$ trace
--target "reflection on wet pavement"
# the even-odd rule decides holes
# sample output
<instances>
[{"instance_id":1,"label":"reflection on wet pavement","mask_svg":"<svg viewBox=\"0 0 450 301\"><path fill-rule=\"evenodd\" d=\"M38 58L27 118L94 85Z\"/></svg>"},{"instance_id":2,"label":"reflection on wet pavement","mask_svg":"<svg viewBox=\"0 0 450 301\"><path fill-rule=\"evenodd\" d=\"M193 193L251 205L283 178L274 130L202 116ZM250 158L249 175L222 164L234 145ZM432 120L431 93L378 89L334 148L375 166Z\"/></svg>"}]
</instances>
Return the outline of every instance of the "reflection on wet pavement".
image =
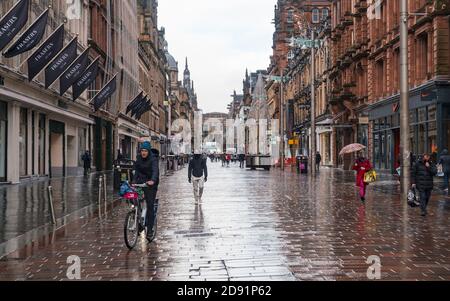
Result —
<instances>
[{"instance_id":1,"label":"reflection on wet pavement","mask_svg":"<svg viewBox=\"0 0 450 301\"><path fill-rule=\"evenodd\" d=\"M83 280L367 280L367 258L372 255L381 257L381 280L450 280L449 215L450 211L449 200L437 194L430 204L430 216L422 218L418 210L407 208L400 199L397 182L387 177L370 186L366 203L360 203L354 183L353 173L324 169L316 180L295 173L276 170L270 172L241 170L237 167L223 168L218 164L210 164L210 175L206 186L202 206L195 206L191 184L187 183L187 169L177 172L163 181L159 191L160 205L157 241L149 245L142 239L135 250L129 252L123 241L123 223L128 207L124 204L115 209L108 217L77 221L0 261L0 280L65 280L68 266L66 262L68 256L75 255L81 258L81 275Z\"/></svg>"}]
</instances>

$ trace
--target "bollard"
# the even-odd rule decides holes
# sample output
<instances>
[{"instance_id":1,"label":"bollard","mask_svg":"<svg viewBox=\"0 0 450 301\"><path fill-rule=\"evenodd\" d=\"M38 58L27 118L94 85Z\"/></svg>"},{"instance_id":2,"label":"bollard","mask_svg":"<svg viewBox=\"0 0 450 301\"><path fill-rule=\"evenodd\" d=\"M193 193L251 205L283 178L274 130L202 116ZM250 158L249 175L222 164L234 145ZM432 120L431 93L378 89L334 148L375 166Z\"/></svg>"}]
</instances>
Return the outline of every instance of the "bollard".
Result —
<instances>
[{"instance_id":1,"label":"bollard","mask_svg":"<svg viewBox=\"0 0 450 301\"><path fill-rule=\"evenodd\" d=\"M99 177L99 181L98 198L98 208L99 216L101 219L101 207L102 195L103 177L101 176Z\"/></svg>"},{"instance_id":2,"label":"bollard","mask_svg":"<svg viewBox=\"0 0 450 301\"><path fill-rule=\"evenodd\" d=\"M49 208L52 220L52 224L55 225L56 223L56 219L54 209L53 201L53 197L52 186L49 186L48 188L48 192Z\"/></svg>"},{"instance_id":3,"label":"bollard","mask_svg":"<svg viewBox=\"0 0 450 301\"><path fill-rule=\"evenodd\" d=\"M104 198L105 214L105 218L107 215L107 186L106 188L107 184L107 182L106 173L103 177L103 188Z\"/></svg>"}]
</instances>

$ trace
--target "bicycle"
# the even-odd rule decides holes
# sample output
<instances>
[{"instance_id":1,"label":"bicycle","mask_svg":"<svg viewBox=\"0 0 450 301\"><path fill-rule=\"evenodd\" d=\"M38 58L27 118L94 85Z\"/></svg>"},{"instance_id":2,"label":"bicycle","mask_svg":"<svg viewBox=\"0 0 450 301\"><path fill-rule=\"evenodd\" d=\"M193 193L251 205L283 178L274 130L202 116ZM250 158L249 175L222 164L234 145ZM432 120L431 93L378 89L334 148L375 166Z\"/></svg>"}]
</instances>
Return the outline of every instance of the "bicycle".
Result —
<instances>
[{"instance_id":1,"label":"bicycle","mask_svg":"<svg viewBox=\"0 0 450 301\"><path fill-rule=\"evenodd\" d=\"M147 211L146 204L143 189L144 188L148 187L147 184L135 184L131 186L133 191L131 192L127 192L122 198L127 201L127 203L131 205L131 210L127 213L124 225L124 233L125 243L127 247L131 250L136 246L139 236L144 232L147 237L146 216ZM157 216L159 201L157 198L154 203L154 216L153 233L152 237L148 238L147 239L149 243L152 243L156 237L157 225Z\"/></svg>"}]
</instances>

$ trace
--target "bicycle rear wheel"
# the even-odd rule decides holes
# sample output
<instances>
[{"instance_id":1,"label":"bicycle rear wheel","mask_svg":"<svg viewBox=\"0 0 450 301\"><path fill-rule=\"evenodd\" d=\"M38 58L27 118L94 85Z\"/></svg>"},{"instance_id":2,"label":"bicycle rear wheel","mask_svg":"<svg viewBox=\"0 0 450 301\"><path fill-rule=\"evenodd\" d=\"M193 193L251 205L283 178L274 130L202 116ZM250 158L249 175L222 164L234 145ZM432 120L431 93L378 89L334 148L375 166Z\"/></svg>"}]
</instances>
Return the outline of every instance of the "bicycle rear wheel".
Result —
<instances>
[{"instance_id":1,"label":"bicycle rear wheel","mask_svg":"<svg viewBox=\"0 0 450 301\"><path fill-rule=\"evenodd\" d=\"M139 234L138 223L139 225L138 218L136 215L136 210L135 210L128 212L128 213L125 220L124 229L124 233L125 243L127 247L131 250L132 249L136 246L138 240Z\"/></svg>"}]
</instances>

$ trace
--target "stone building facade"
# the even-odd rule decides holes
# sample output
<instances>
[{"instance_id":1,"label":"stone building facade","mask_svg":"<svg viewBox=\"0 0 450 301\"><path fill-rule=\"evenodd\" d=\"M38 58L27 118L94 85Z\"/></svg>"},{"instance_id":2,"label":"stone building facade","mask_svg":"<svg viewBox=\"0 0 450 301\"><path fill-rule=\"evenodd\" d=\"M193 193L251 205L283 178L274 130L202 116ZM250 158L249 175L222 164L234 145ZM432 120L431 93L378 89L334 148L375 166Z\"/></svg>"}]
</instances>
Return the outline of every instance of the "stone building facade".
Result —
<instances>
[{"instance_id":1,"label":"stone building facade","mask_svg":"<svg viewBox=\"0 0 450 301\"><path fill-rule=\"evenodd\" d=\"M58 82L54 83L49 89L44 89L44 76L42 71L32 82L28 82L26 61L33 51L32 50L9 59L0 55L0 182L18 183L22 180L35 179L40 177L49 176L78 175L82 170L80 156L87 149L92 149L93 145L92 137L95 120L90 114L91 109L87 102L89 100L87 93L73 103L70 91L61 97L58 92ZM80 19L68 20L65 26L65 45L78 34L78 54L88 46L89 31L88 26L88 14L82 14ZM65 13L69 7L65 0L53 1L53 6L50 10L44 40L59 26L65 21ZM31 1L30 12L26 28L47 8L44 1ZM0 16L4 15L16 2L12 0L6 0L0 2ZM82 1L82 11L88 11L88 1Z\"/></svg>"},{"instance_id":2,"label":"stone building facade","mask_svg":"<svg viewBox=\"0 0 450 301\"><path fill-rule=\"evenodd\" d=\"M89 48L89 60L99 59L99 71L95 81L77 100L73 102L71 88L63 96L59 96L59 80L55 81L49 88L45 90L43 70L32 82L28 82L26 61L34 49L10 59L0 56L0 183L19 183L23 180L47 177L75 176L83 173L82 154L87 150L91 153L93 171L111 170L118 150L131 159L135 158L139 140L143 138L152 138L154 147L163 155L168 152L169 113L172 109L169 97L172 83L169 79L171 68L167 59L164 29L157 26L157 0L124 1L118 0L81 0L80 14L68 19L70 4L63 0L53 0L46 31L41 43L57 28L66 21L64 47L78 35L78 55ZM153 102L153 109L144 115L140 121L131 118L125 114L127 105L137 96L143 90ZM89 102L98 91L116 74L117 91L100 110L94 112ZM21 33L47 8L48 1L31 1L28 22ZM193 116L192 110L197 108L197 97L192 85L187 89L177 82L177 86L186 90L188 108L186 115ZM4 16L17 1L6 0L0 2L0 17ZM178 115L181 106L175 102L174 112Z\"/></svg>"}]
</instances>

